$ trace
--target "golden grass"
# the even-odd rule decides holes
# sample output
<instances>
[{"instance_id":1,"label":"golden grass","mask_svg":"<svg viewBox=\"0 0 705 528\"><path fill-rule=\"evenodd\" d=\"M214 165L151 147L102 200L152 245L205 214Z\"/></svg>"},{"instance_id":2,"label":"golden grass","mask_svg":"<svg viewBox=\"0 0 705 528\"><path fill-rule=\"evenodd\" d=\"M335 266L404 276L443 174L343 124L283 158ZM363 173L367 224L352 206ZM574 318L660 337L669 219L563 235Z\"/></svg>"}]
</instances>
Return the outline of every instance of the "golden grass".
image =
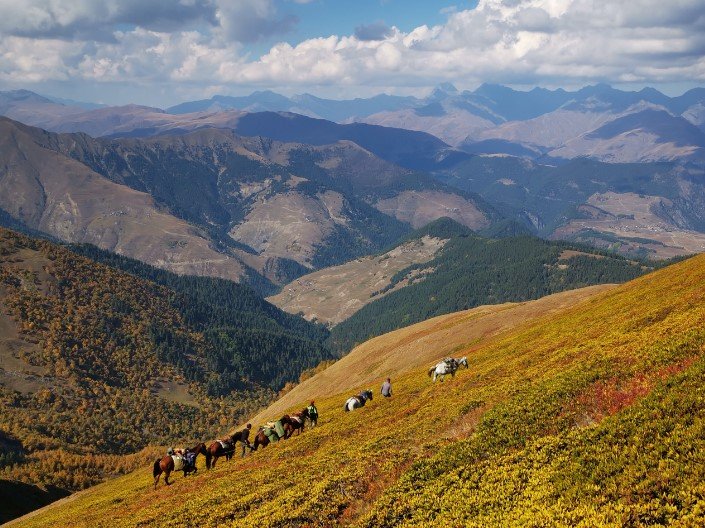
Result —
<instances>
[{"instance_id":1,"label":"golden grass","mask_svg":"<svg viewBox=\"0 0 705 528\"><path fill-rule=\"evenodd\" d=\"M314 396L320 411L319 427L241 459L220 463L216 469L152 490L150 467L99 485L74 498L17 521L16 526L184 526L329 526L347 524L366 526L602 526L656 524L680 520L682 526L701 526L705 520L705 486L701 485L705 465L692 447L705 428L705 394L696 382L705 369L705 256L700 256L622 285L561 294L537 302L478 309L440 317L375 339L357 348L351 355L298 387L254 420L304 406ZM343 401L351 392L372 385L387 375L393 376L395 395L390 399L378 398L352 413L342 412ZM431 383L426 374L429 363L453 350L469 357L470 367L443 383ZM616 413L587 428L579 425L585 409Z\"/></svg>"},{"instance_id":2,"label":"golden grass","mask_svg":"<svg viewBox=\"0 0 705 528\"><path fill-rule=\"evenodd\" d=\"M471 344L470 351L477 349L493 337L518 325L537 318L546 317L582 302L599 293L611 289L614 285L599 285L558 293L533 301L484 306L436 317L374 338L362 344L321 373L301 383L265 410L253 418L255 423L261 423L271 418L280 416L286 409L307 401L369 385L376 393L385 377L392 377L393 386L397 376L422 367L429 368L444 356L457 355Z\"/></svg>"}]
</instances>

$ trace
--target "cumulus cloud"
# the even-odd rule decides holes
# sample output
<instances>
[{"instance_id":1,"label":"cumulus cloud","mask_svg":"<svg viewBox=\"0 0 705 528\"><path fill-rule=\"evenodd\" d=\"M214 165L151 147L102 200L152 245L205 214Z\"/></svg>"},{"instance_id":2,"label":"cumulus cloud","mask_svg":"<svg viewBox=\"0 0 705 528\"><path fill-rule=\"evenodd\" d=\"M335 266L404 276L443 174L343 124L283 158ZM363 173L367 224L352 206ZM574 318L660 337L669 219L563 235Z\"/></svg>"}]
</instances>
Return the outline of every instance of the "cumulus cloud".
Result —
<instances>
[{"instance_id":1,"label":"cumulus cloud","mask_svg":"<svg viewBox=\"0 0 705 528\"><path fill-rule=\"evenodd\" d=\"M355 28L354 35L358 40L363 40L374 41L383 40L392 34L392 30L382 21L378 21L371 24L358 26Z\"/></svg>"},{"instance_id":2,"label":"cumulus cloud","mask_svg":"<svg viewBox=\"0 0 705 528\"><path fill-rule=\"evenodd\" d=\"M242 42L254 42L263 37L289 32L298 21L297 17L290 15L280 15L271 0L220 0L217 12L217 17L226 37L230 40Z\"/></svg>"},{"instance_id":3,"label":"cumulus cloud","mask_svg":"<svg viewBox=\"0 0 705 528\"><path fill-rule=\"evenodd\" d=\"M0 33L7 35L43 38L78 38L102 40L111 38L113 29L117 25L131 25L154 30L168 31L203 23L211 25L216 24L216 6L212 0L35 0L22 0L20 9L16 0L0 0Z\"/></svg>"},{"instance_id":4,"label":"cumulus cloud","mask_svg":"<svg viewBox=\"0 0 705 528\"><path fill-rule=\"evenodd\" d=\"M139 10L137 0L121 2L120 8L105 0L27 0L31 7L12 18L0 17L0 79L76 79L190 83L194 85L303 86L319 85L425 87L446 80L468 85L486 81L514 84L580 84L597 81L641 83L705 82L705 4L700 0L632 0L628 2L613 0L481 0L475 9L448 12L445 23L434 26L421 26L407 32L380 23L358 27L353 35L326 35L291 45L283 41L255 60L248 57L241 43L290 29L296 20L281 14L272 0L182 0L183 12L198 11L201 28L187 21L176 31L165 30L166 20L149 9ZM59 33L90 26L89 20L100 18L134 24L132 28L111 31L109 39L61 39ZM8 0L0 0L0 15L6 10ZM171 24L187 16L172 14ZM71 6L59 11L59 5Z\"/></svg>"},{"instance_id":5,"label":"cumulus cloud","mask_svg":"<svg viewBox=\"0 0 705 528\"><path fill-rule=\"evenodd\" d=\"M181 31L187 29L198 29L214 33L229 40L241 42L253 42L264 36L285 33L297 23L296 17L279 13L273 0L22 0L22 7L18 9L16 0L0 0L0 33L6 35L45 38L112 40L113 32L122 25L163 32Z\"/></svg>"},{"instance_id":6,"label":"cumulus cloud","mask_svg":"<svg viewBox=\"0 0 705 528\"><path fill-rule=\"evenodd\" d=\"M230 72L233 81L256 79L260 82L321 83L335 84L339 83L393 85L430 85L445 79L471 84L487 80L510 83L578 83L605 80L613 82L676 82L705 80L705 4L700 0L675 0L668 2L645 0L595 2L591 0L481 0L476 9L452 12L444 24L433 27L421 26L406 34L393 28L379 40L358 35L309 40L296 46L278 46L258 61L250 62L240 73Z\"/></svg>"}]
</instances>

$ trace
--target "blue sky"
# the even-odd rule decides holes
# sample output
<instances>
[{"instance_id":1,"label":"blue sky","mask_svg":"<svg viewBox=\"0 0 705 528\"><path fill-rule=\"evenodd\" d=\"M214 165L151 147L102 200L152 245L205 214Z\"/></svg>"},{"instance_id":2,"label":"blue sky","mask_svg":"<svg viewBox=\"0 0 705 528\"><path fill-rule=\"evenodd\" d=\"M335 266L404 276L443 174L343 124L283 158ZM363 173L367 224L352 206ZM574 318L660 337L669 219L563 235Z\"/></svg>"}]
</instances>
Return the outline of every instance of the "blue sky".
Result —
<instances>
[{"instance_id":1,"label":"blue sky","mask_svg":"<svg viewBox=\"0 0 705 528\"><path fill-rule=\"evenodd\" d=\"M599 82L635 89L651 85L672 95L705 84L705 4L704 0L493 0L437 2L422 0L133 0L0 0L0 90L24 88L55 96L111 104L139 103L162 107L219 94L243 94L266 88L288 94L307 92L334 98L370 96L379 92L424 95L440 82L451 82L462 89L472 89L484 82L500 83L519 88L536 86L574 88Z\"/></svg>"},{"instance_id":2,"label":"blue sky","mask_svg":"<svg viewBox=\"0 0 705 528\"><path fill-rule=\"evenodd\" d=\"M477 5L477 1L440 2L432 0L421 1L417 0L315 0L305 3L283 0L279 0L277 8L280 12L294 16L298 20L291 30L282 34L265 37L257 42L248 44L247 48L250 53L258 56L267 52L276 42L285 41L293 45L297 44L307 39L331 35L347 35L354 34L356 28L380 24L397 27L406 32L423 25L433 26L443 23L447 18L447 13L461 9L471 9Z\"/></svg>"}]
</instances>

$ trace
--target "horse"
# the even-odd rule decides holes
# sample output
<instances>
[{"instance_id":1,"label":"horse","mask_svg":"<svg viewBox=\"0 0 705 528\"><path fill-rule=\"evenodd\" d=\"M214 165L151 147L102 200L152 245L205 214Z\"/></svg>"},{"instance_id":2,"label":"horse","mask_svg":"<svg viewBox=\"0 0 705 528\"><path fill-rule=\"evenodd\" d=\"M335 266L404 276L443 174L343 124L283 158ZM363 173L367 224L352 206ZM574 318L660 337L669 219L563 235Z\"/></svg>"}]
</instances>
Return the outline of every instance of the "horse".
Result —
<instances>
[{"instance_id":1,"label":"horse","mask_svg":"<svg viewBox=\"0 0 705 528\"><path fill-rule=\"evenodd\" d=\"M223 456L229 461L233 456L235 449L235 442L234 435L229 436L229 437L212 442L207 450L210 455L212 462L207 458L206 461L208 469L215 468L217 459Z\"/></svg>"},{"instance_id":2,"label":"horse","mask_svg":"<svg viewBox=\"0 0 705 528\"><path fill-rule=\"evenodd\" d=\"M463 365L467 368L469 368L466 356L459 359L446 358L429 369L428 374L429 377L433 377L434 383L438 377L442 383L445 375L449 374L453 377L461 365Z\"/></svg>"},{"instance_id":3,"label":"horse","mask_svg":"<svg viewBox=\"0 0 705 528\"><path fill-rule=\"evenodd\" d=\"M269 445L270 441L266 434L264 432L264 427L261 426L258 431L254 438L254 441L252 447L252 451L256 451L260 445L264 448Z\"/></svg>"},{"instance_id":4,"label":"horse","mask_svg":"<svg viewBox=\"0 0 705 528\"><path fill-rule=\"evenodd\" d=\"M196 472L197 468L195 462L195 456L193 465L187 464L183 456L173 455L168 455L156 460L153 467L154 489L156 489L161 474L165 473L165 483L170 486L169 477L172 471L176 471L183 470L185 478L191 472ZM211 456L204 443L200 443L190 449L186 449L185 452L195 453L197 458L198 454L203 454L206 458L206 465L210 468L210 460Z\"/></svg>"},{"instance_id":5,"label":"horse","mask_svg":"<svg viewBox=\"0 0 705 528\"><path fill-rule=\"evenodd\" d=\"M367 400L373 400L373 392L369 389L360 393L359 395L350 397L345 403L344 408L346 412L350 411L356 408L363 407Z\"/></svg>"},{"instance_id":6,"label":"horse","mask_svg":"<svg viewBox=\"0 0 705 528\"><path fill-rule=\"evenodd\" d=\"M252 451L256 451L260 445L264 448L271 443L271 442L268 436L264 431L266 426L269 430L273 430L275 435L280 439L288 439L293 434L294 428L294 423L298 423L297 421L292 419L289 415L283 415L279 421L281 425L283 436L280 436L276 429L275 422L270 422L265 426L261 426L254 438L254 441L251 448Z\"/></svg>"},{"instance_id":7,"label":"horse","mask_svg":"<svg viewBox=\"0 0 705 528\"><path fill-rule=\"evenodd\" d=\"M288 417L290 418L289 422L292 428L291 434L296 431L298 436L304 429L305 425L305 420L309 417L309 413L308 408L303 409L303 410L293 414Z\"/></svg>"}]
</instances>

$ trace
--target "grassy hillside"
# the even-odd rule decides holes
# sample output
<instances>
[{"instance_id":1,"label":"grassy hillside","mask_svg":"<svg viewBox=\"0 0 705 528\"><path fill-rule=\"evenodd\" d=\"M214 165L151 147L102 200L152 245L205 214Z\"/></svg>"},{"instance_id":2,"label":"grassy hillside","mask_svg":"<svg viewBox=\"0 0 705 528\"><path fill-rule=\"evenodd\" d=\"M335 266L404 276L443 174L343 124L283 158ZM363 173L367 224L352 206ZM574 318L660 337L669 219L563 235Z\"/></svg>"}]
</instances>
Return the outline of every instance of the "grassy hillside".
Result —
<instances>
[{"instance_id":1,"label":"grassy hillside","mask_svg":"<svg viewBox=\"0 0 705 528\"><path fill-rule=\"evenodd\" d=\"M488 338L480 336L455 347L455 355L467 355L471 367L445 383L430 383L425 364L395 378L392 399L375 399L362 409L344 414L342 404L351 391L328 386L329 395L316 401L321 412L320 427L244 459L222 464L218 469L153 490L148 468L98 486L20 522L18 526L275 526L352 524L359 526L592 526L662 524L697 526L704 524L705 428L705 256L700 256L591 296L559 312L528 320ZM442 339L425 341L427 346L436 346L439 358L447 352ZM477 323L470 317L447 322L459 329Z\"/></svg>"},{"instance_id":2,"label":"grassy hillside","mask_svg":"<svg viewBox=\"0 0 705 528\"><path fill-rule=\"evenodd\" d=\"M36 240L4 229L0 231L0 403L0 478L75 490L137 467L154 455L150 445L207 438L218 434L272 399L273 392L329 356L322 344L326 331L268 305L247 288L216 279L180 277L136 262L82 247L82 251L131 271L127 273L92 261L51 242Z\"/></svg>"},{"instance_id":3,"label":"grassy hillside","mask_svg":"<svg viewBox=\"0 0 705 528\"><path fill-rule=\"evenodd\" d=\"M466 233L451 233L448 241L432 260L408 266L389 277L387 286L371 295L366 305L332 329L330 339L331 349L342 355L356 345L372 337L439 315L486 304L536 299L549 294L595 284L624 282L654 268L654 264L627 260L625 258L562 242L551 242L528 236L493 239L481 237L466 229ZM435 226L441 227L453 221L442 219L419 231L419 235L436 232Z\"/></svg>"}]
</instances>

